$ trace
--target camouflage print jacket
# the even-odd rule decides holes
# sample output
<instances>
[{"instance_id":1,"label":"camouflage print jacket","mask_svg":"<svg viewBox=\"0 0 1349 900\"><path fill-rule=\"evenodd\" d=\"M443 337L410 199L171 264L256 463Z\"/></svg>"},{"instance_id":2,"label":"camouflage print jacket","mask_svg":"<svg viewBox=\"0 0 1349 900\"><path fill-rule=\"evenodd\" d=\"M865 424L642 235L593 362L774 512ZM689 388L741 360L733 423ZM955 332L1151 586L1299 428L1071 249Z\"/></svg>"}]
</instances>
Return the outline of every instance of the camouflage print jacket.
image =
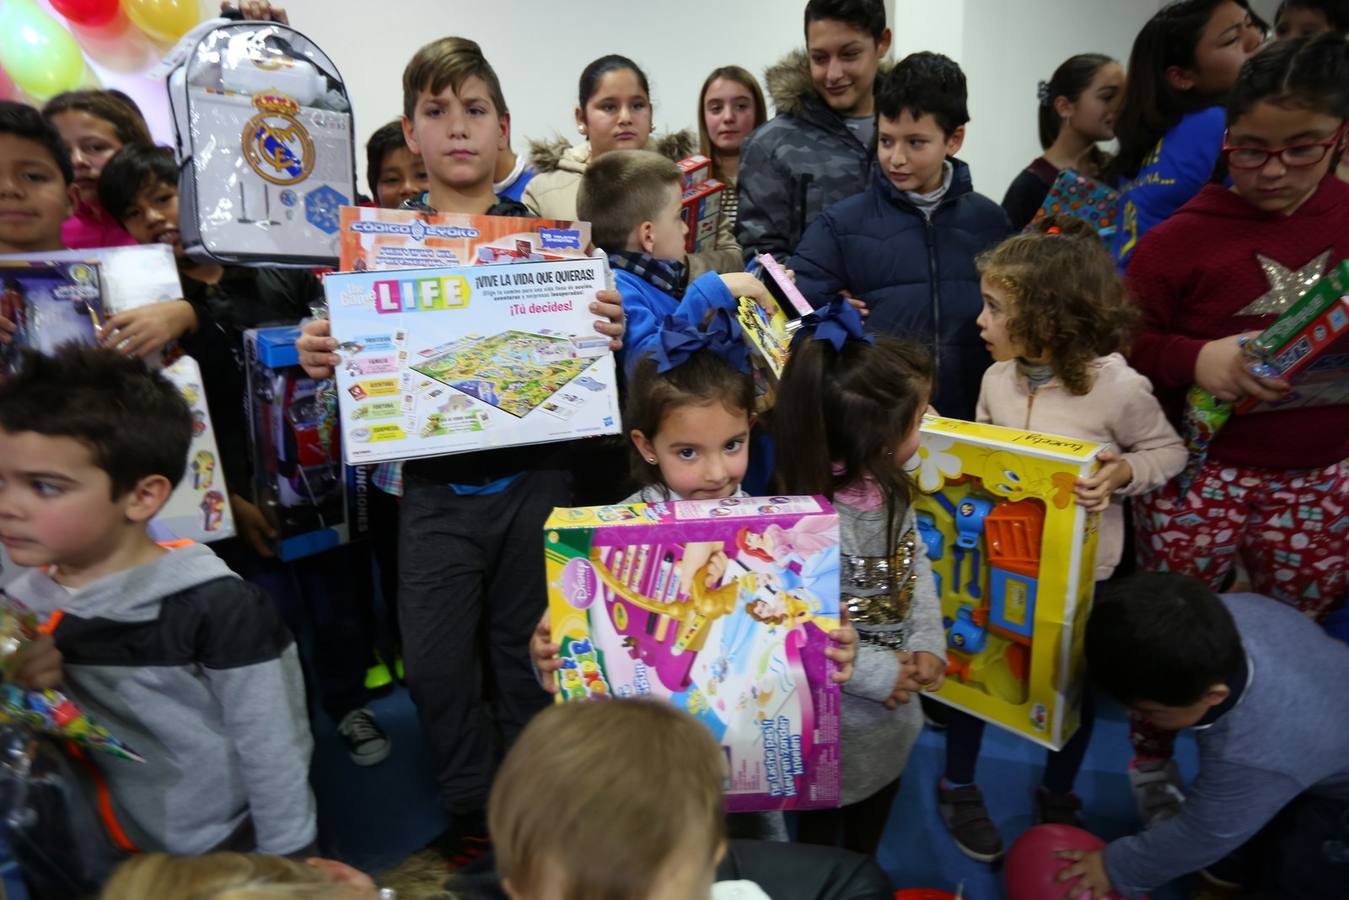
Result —
<instances>
[{"instance_id":1,"label":"camouflage print jacket","mask_svg":"<svg viewBox=\"0 0 1349 900\"><path fill-rule=\"evenodd\" d=\"M797 50L765 72L765 81L776 111L775 117L753 132L743 145L738 183L738 214L735 236L748 261L757 252L770 252L784 260L795 248L811 221L829 205L865 190L874 153L851 133L842 117L828 107L814 89L805 52Z\"/></svg>"}]
</instances>

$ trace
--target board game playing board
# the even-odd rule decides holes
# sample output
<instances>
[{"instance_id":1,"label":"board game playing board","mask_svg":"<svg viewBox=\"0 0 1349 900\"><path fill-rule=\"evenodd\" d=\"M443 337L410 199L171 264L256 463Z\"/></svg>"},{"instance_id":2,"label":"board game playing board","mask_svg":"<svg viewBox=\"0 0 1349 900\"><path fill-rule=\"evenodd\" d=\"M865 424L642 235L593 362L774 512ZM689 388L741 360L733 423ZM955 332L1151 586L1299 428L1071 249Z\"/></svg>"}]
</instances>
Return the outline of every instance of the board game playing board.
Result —
<instances>
[{"instance_id":1,"label":"board game playing board","mask_svg":"<svg viewBox=\"0 0 1349 900\"><path fill-rule=\"evenodd\" d=\"M593 360L572 358L570 338L517 331L507 331L485 339L470 335L444 349L434 348L424 352L429 356L424 361L413 363L410 368L521 419L590 367Z\"/></svg>"}]
</instances>

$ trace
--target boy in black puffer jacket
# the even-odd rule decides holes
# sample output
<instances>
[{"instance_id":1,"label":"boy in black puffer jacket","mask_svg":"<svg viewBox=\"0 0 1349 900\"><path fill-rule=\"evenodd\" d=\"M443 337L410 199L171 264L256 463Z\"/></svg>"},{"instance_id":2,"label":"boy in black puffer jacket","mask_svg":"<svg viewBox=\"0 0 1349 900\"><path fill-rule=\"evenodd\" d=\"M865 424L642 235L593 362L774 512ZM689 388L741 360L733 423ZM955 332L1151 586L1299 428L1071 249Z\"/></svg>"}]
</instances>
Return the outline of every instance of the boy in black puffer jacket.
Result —
<instances>
[{"instance_id":1,"label":"boy in black puffer jacket","mask_svg":"<svg viewBox=\"0 0 1349 900\"><path fill-rule=\"evenodd\" d=\"M811 224L791 260L801 292L817 308L844 292L866 305L869 329L920 341L931 348L937 365L932 402L942 415L973 420L983 371L992 363L975 322L983 306L974 257L1012 234L1006 214L996 202L974 191L968 165L952 157L962 147L968 116L966 78L957 64L945 56L924 52L910 55L878 79L875 98L878 164L865 191L831 206Z\"/></svg>"}]
</instances>

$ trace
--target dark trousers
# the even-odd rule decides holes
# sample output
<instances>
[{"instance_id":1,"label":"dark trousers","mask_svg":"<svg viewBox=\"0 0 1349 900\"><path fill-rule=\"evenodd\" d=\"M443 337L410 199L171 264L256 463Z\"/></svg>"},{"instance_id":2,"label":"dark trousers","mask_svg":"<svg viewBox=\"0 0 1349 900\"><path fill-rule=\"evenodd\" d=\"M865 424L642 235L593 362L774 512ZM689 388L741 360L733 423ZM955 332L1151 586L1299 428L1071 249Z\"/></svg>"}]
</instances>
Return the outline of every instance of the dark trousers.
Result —
<instances>
[{"instance_id":1,"label":"dark trousers","mask_svg":"<svg viewBox=\"0 0 1349 900\"><path fill-rule=\"evenodd\" d=\"M561 471L533 471L523 474L504 491L491 495L459 496L449 486L408 479L400 516L399 607L405 669L409 689L430 747L443 804L452 815L480 813L485 804L495 761L534 713L546 706L550 698L535 681L528 650L531 634L546 607L543 524L553 508L570 504L570 475Z\"/></svg>"},{"instance_id":2,"label":"dark trousers","mask_svg":"<svg viewBox=\"0 0 1349 900\"><path fill-rule=\"evenodd\" d=\"M1281 900L1341 900L1349 895L1349 801L1303 794L1292 801L1253 838L1215 867L1217 872L1261 891L1262 895Z\"/></svg>"},{"instance_id":3,"label":"dark trousers","mask_svg":"<svg viewBox=\"0 0 1349 900\"><path fill-rule=\"evenodd\" d=\"M900 786L900 779L896 779L862 801L834 809L810 810L797 813L797 837L800 842L835 847L841 845L847 850L868 856L874 856L878 848L896 796Z\"/></svg>"},{"instance_id":4,"label":"dark trousers","mask_svg":"<svg viewBox=\"0 0 1349 900\"><path fill-rule=\"evenodd\" d=\"M288 562L262 558L236 538L211 545L217 553L237 574L268 592L302 651L310 644L306 672L310 697L318 696L325 713L336 722L352 711L370 702L364 683L369 641L363 623L361 591L369 592L369 586L360 582L352 563L354 556L368 551L363 544L336 547L321 553Z\"/></svg>"},{"instance_id":5,"label":"dark trousers","mask_svg":"<svg viewBox=\"0 0 1349 900\"><path fill-rule=\"evenodd\" d=\"M1086 690L1082 700L1080 725L1077 731L1060 751L1048 751L1042 784L1048 790L1057 794L1071 793L1085 756L1094 727L1095 715L1095 704L1093 692ZM966 784L974 782L977 762L986 726L983 720L957 709L951 709L947 734L945 776L948 782Z\"/></svg>"},{"instance_id":6,"label":"dark trousers","mask_svg":"<svg viewBox=\"0 0 1349 900\"><path fill-rule=\"evenodd\" d=\"M367 565L373 560L374 572L369 579L379 587L379 602L375 603L374 598L362 609L363 623L368 637L367 641L389 667L391 672L399 652L400 637L397 613L400 498L373 487L369 492L370 529L369 542L370 552Z\"/></svg>"}]
</instances>

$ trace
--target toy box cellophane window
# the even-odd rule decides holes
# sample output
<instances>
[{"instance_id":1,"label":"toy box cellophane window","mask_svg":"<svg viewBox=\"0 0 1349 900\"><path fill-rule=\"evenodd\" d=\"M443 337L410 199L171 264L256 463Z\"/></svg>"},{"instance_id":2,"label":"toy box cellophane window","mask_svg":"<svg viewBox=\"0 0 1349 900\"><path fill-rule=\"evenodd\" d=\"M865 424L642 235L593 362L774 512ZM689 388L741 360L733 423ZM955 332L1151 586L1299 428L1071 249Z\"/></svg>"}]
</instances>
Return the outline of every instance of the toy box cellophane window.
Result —
<instances>
[{"instance_id":1,"label":"toy box cellophane window","mask_svg":"<svg viewBox=\"0 0 1349 900\"><path fill-rule=\"evenodd\" d=\"M241 22L223 25L206 33L170 78L169 90L179 142L181 230L183 244L190 256L228 263L309 266L334 264L338 256L339 208L354 203L355 181L352 119L347 92L334 64L316 45L294 30L275 23Z\"/></svg>"}]
</instances>

